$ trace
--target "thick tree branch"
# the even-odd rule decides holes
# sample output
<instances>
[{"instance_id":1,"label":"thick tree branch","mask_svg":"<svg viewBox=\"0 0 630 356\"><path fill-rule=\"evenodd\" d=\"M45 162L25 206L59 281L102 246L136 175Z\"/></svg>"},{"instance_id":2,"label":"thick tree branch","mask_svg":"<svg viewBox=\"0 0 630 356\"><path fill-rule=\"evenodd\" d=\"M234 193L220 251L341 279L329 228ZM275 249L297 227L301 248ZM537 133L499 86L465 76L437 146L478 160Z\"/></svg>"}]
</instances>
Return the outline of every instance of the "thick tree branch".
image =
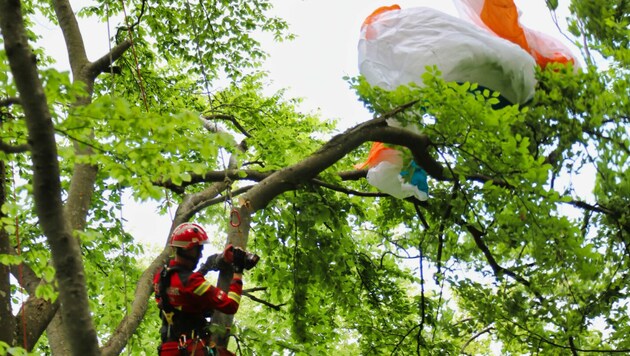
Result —
<instances>
[{"instance_id":1,"label":"thick tree branch","mask_svg":"<svg viewBox=\"0 0 630 356\"><path fill-rule=\"evenodd\" d=\"M16 345L26 345L28 350L31 351L59 308L59 301L53 303L43 299L35 297L37 287L41 284L46 282L39 278L31 268L25 263L10 266L11 273L21 286L29 295L28 299L21 308L19 313L15 319L17 341ZM9 253L14 256L18 255L16 249L10 249ZM26 330L23 329L22 320L26 320Z\"/></svg>"},{"instance_id":2,"label":"thick tree branch","mask_svg":"<svg viewBox=\"0 0 630 356\"><path fill-rule=\"evenodd\" d=\"M65 40L69 60L72 71L75 78L78 77L81 72L89 62L87 56L83 40L79 26L70 3L68 0L52 0L53 7Z\"/></svg>"},{"instance_id":3,"label":"thick tree branch","mask_svg":"<svg viewBox=\"0 0 630 356\"><path fill-rule=\"evenodd\" d=\"M366 169L361 169L363 170L359 170L347 171L339 172L338 174L341 179L345 181L353 181L362 179L366 177L367 175L368 170Z\"/></svg>"},{"instance_id":4,"label":"thick tree branch","mask_svg":"<svg viewBox=\"0 0 630 356\"><path fill-rule=\"evenodd\" d=\"M12 296L10 274L10 265L0 264L0 337L0 341L10 345L15 345L17 333L15 332L16 328L16 324L12 313L11 302ZM7 188L8 184L6 164L4 160L0 160L0 206L4 206L7 201ZM0 225L0 254L9 254L12 249L9 235L6 229ZM0 209L0 218L4 219L8 216Z\"/></svg>"},{"instance_id":5,"label":"thick tree branch","mask_svg":"<svg viewBox=\"0 0 630 356\"><path fill-rule=\"evenodd\" d=\"M34 347L59 309L59 302L58 300L53 303L47 300L31 295L23 305L15 318L17 341L16 345L25 345L28 351L32 351Z\"/></svg>"},{"instance_id":6,"label":"thick tree branch","mask_svg":"<svg viewBox=\"0 0 630 356\"><path fill-rule=\"evenodd\" d=\"M369 141L378 141L407 147L412 152L414 159L432 178L442 181L450 181L454 179L449 171L444 168L440 162L433 158L429 151L431 141L427 135L413 133L407 130L387 126L386 119L412 107L416 102L412 102L374 119L358 125L335 137L307 158L297 164L275 172L247 193L245 198L253 212L264 207L275 197L305 181L313 178L363 143ZM481 175L472 175L469 179L484 182L491 180L495 185L509 187L505 181Z\"/></svg>"},{"instance_id":7,"label":"thick tree branch","mask_svg":"<svg viewBox=\"0 0 630 356\"><path fill-rule=\"evenodd\" d=\"M28 144L14 145L7 144L1 141L0 142L0 150L4 152L9 154L20 153L28 152L30 148Z\"/></svg>"},{"instance_id":8,"label":"thick tree branch","mask_svg":"<svg viewBox=\"0 0 630 356\"><path fill-rule=\"evenodd\" d=\"M578 356L578 353L574 342L574 338L571 336L567 339L569 339L569 343L570 349L572 353L573 356Z\"/></svg>"},{"instance_id":9,"label":"thick tree branch","mask_svg":"<svg viewBox=\"0 0 630 356\"><path fill-rule=\"evenodd\" d=\"M19 98L15 97L10 97L6 98L0 99L0 107L7 107L12 105L19 104L21 103Z\"/></svg>"},{"instance_id":10,"label":"thick tree branch","mask_svg":"<svg viewBox=\"0 0 630 356\"><path fill-rule=\"evenodd\" d=\"M581 209L593 212L595 212L607 215L612 218L618 222L620 228L630 234L630 222L621 222L622 211L618 210L613 210L607 207L598 204L596 205L592 205L582 201L572 200L567 203ZM619 209L623 209L628 207L622 207Z\"/></svg>"},{"instance_id":11,"label":"thick tree branch","mask_svg":"<svg viewBox=\"0 0 630 356\"><path fill-rule=\"evenodd\" d=\"M192 185L204 182L223 182L226 178L233 181L242 180L247 180L259 182L268 177L273 172L261 172L254 170L245 170L229 169L225 171L209 171L202 174L191 174L191 180L187 182L184 182L180 185L175 185L170 179L154 182L155 185L164 187L176 191L186 187Z\"/></svg>"},{"instance_id":12,"label":"thick tree branch","mask_svg":"<svg viewBox=\"0 0 630 356\"><path fill-rule=\"evenodd\" d=\"M116 45L111 51L95 61L89 64L87 70L94 77L101 73L107 72L111 65L127 51L131 46L131 41L126 40Z\"/></svg>"},{"instance_id":13,"label":"thick tree branch","mask_svg":"<svg viewBox=\"0 0 630 356\"><path fill-rule=\"evenodd\" d=\"M98 341L89 310L83 265L77 240L73 236L65 218L61 197L60 173L53 125L34 56L28 43L20 3L12 0L1 0L0 5L0 24L4 40L4 45L24 110L29 137L28 142L31 146L33 169L33 192L36 212L40 219L40 225L50 245L53 263L56 270L59 284L64 286L59 292L60 309L64 318L73 322L64 324L66 335L72 335L71 347L74 354L98 355ZM60 6L71 10L67 2L55 1Z\"/></svg>"},{"instance_id":14,"label":"thick tree branch","mask_svg":"<svg viewBox=\"0 0 630 356\"><path fill-rule=\"evenodd\" d=\"M10 267L11 273L18 282L23 289L30 295L34 295L37 287L42 281L26 263L22 263L18 265L11 265ZM16 252L15 249L11 249L9 253L14 256L18 256L17 250Z\"/></svg>"},{"instance_id":15,"label":"thick tree branch","mask_svg":"<svg viewBox=\"0 0 630 356\"><path fill-rule=\"evenodd\" d=\"M609 209L600 205L592 205L582 201L572 200L571 201L567 203L581 209L604 214L608 215L615 218L619 218L620 214L617 212Z\"/></svg>"}]
</instances>

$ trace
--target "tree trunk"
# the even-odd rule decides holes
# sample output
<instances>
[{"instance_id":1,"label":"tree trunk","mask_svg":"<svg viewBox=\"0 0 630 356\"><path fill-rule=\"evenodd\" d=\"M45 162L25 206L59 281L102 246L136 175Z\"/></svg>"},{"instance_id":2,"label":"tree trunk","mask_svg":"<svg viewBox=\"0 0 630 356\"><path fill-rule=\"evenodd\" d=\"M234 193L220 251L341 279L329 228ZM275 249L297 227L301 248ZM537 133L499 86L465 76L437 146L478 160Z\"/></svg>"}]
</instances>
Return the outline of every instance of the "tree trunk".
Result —
<instances>
[{"instance_id":1,"label":"tree trunk","mask_svg":"<svg viewBox=\"0 0 630 356\"><path fill-rule=\"evenodd\" d=\"M15 345L16 340L15 329L15 320L11 308L11 296L10 273L10 265L0 264L0 341L7 343L9 345ZM5 162L0 159L0 207L6 203L6 187L7 183ZM0 225L0 254L4 254L9 255L11 250L11 245L8 234L4 227ZM0 218L4 218L5 214L0 211Z\"/></svg>"},{"instance_id":2,"label":"tree trunk","mask_svg":"<svg viewBox=\"0 0 630 356\"><path fill-rule=\"evenodd\" d=\"M64 213L61 197L61 188L57 149L53 124L40 78L38 74L35 58L28 43L20 3L14 0L0 0L0 23L3 35L5 48L24 110L33 167L33 190L36 212L40 219L40 225L49 243L59 286L60 311L64 319L73 321L64 324L64 329L74 355L99 355L98 341L90 313L81 251L77 240L73 237Z\"/></svg>"},{"instance_id":3,"label":"tree trunk","mask_svg":"<svg viewBox=\"0 0 630 356\"><path fill-rule=\"evenodd\" d=\"M236 247L240 247L246 250L251 222L251 213L247 205L243 203L242 205L233 208L230 214L230 221L228 227L228 231L226 245L231 244ZM221 347L227 347L229 341L230 329L233 322L234 316L215 311L212 317L212 324L221 326L225 328L225 334L221 331L213 336L215 343ZM227 292L229 288L233 275L232 271L221 270L219 274L217 285L219 288Z\"/></svg>"},{"instance_id":4,"label":"tree trunk","mask_svg":"<svg viewBox=\"0 0 630 356\"><path fill-rule=\"evenodd\" d=\"M48 325L46 329L47 338L51 351L52 355L67 355L71 353L70 346L66 341L66 337L64 331L62 318L61 313L56 313Z\"/></svg>"}]
</instances>

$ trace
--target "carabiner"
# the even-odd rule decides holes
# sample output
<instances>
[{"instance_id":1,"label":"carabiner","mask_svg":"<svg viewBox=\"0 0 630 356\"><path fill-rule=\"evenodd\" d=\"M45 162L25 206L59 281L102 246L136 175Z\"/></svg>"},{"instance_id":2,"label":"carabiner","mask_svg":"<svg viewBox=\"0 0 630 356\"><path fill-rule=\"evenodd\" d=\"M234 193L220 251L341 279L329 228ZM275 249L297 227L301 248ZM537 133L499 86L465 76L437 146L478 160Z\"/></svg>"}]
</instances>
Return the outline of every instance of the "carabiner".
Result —
<instances>
[{"instance_id":1,"label":"carabiner","mask_svg":"<svg viewBox=\"0 0 630 356\"><path fill-rule=\"evenodd\" d=\"M237 209L233 208L230 214L230 225L233 227L239 227L241 223L241 220L240 215ZM234 222L234 217L236 217L236 222Z\"/></svg>"}]
</instances>

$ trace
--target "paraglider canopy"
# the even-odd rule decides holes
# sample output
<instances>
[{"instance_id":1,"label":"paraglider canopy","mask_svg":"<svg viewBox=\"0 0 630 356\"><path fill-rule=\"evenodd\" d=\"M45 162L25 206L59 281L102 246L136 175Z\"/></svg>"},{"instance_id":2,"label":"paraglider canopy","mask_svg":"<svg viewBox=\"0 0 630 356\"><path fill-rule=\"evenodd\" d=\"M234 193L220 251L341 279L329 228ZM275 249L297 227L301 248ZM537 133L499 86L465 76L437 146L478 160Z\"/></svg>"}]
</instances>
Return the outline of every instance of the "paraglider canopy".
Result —
<instances>
[{"instance_id":1,"label":"paraglider canopy","mask_svg":"<svg viewBox=\"0 0 630 356\"><path fill-rule=\"evenodd\" d=\"M477 83L486 88L497 91L511 103L522 104L533 98L535 83L535 63L532 57L519 46L498 37L463 20L428 7L419 7L404 9L394 6L379 9L370 15L362 27L358 46L359 58L359 70L369 84L388 90L393 90L402 85L413 83L423 87L422 76L428 66L437 66L445 81Z\"/></svg>"},{"instance_id":2,"label":"paraglider canopy","mask_svg":"<svg viewBox=\"0 0 630 356\"><path fill-rule=\"evenodd\" d=\"M530 54L541 68L545 68L549 63L556 63L571 64L577 68L578 61L569 48L556 39L546 34L526 27L519 20L520 14L513 0L454 0L461 16L465 17L481 28L483 28L496 35L518 45Z\"/></svg>"}]
</instances>

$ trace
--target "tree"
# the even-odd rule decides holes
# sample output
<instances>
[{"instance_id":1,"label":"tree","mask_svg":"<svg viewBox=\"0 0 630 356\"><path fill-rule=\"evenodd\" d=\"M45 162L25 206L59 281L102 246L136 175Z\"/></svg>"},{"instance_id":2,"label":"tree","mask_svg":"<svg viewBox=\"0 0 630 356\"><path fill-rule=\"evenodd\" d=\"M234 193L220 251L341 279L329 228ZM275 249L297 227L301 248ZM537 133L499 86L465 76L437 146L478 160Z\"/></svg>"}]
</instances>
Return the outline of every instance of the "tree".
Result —
<instances>
[{"instance_id":1,"label":"tree","mask_svg":"<svg viewBox=\"0 0 630 356\"><path fill-rule=\"evenodd\" d=\"M0 307L2 345L65 354L119 354L123 349L152 352L157 341L157 319L144 317L150 307L151 277L170 255L167 248L145 266L136 259L142 250L123 229L119 212L125 190L138 199L177 205L172 226L192 219L209 224L228 235L226 241L256 251L264 260L249 276L255 287L245 293L255 302L237 315L236 323L225 315L215 314L217 342L227 344L229 333L237 337L239 348L258 353L330 354L334 351L350 354L489 354L492 340L507 354L542 353L546 354L628 352L630 325L627 318L630 211L628 116L629 109L628 28L630 4L625 1L572 1L571 33L582 40L588 66L579 72L558 66L539 72L536 98L527 107L492 108L497 96L472 84L445 83L434 70L423 77L425 87L384 92L355 77L350 82L375 118L336 135L333 123L300 113L284 94L262 95L265 76L256 69L265 54L255 38L255 30L269 31L279 39L288 37L283 20L267 17L270 1L135 3L95 2L77 13L102 21L123 16L111 51L89 62L75 15L67 0L55 0L50 4L1 0L0 15L4 51L0 52L0 93L2 206ZM427 171L431 181L430 201L399 200L374 191L363 181L367 171L349 169L364 156L370 140L399 146ZM31 44L36 36L30 29L33 13L46 16L63 30L72 73L50 70L51 59ZM596 168L593 200L576 195L570 178L587 166ZM421 134L387 125L389 117L422 127ZM609 66L598 70L591 57L600 53ZM224 287L231 275L221 272L218 284ZM13 301L25 298L16 316ZM209 90L228 81L226 89ZM42 336L47 327L49 347Z\"/></svg>"}]
</instances>

